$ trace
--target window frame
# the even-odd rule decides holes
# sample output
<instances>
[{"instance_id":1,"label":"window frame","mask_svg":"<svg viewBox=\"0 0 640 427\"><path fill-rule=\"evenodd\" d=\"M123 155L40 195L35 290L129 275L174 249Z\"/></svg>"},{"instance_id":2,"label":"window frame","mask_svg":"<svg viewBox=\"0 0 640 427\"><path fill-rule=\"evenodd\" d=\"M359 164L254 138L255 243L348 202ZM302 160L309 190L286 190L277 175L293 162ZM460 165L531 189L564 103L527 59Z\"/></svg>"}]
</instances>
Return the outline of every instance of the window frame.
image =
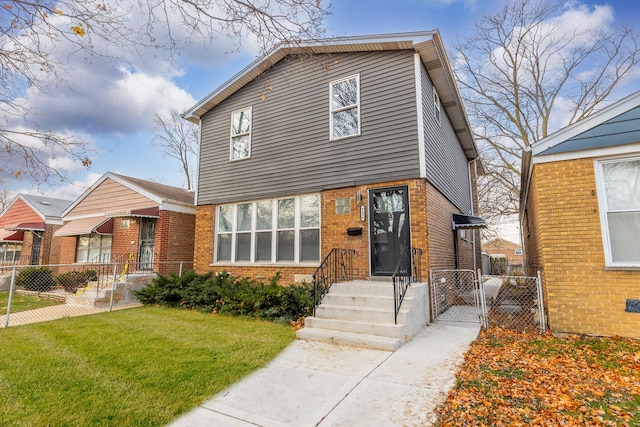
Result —
<instances>
[{"instance_id":1,"label":"window frame","mask_svg":"<svg viewBox=\"0 0 640 427\"><path fill-rule=\"evenodd\" d=\"M608 205L605 183L604 168L604 164L631 162L636 161L640 161L640 156L632 156L630 157L621 157L602 159L596 159L595 162L596 188L597 188L599 212L605 259L605 267L618 268L629 268L627 267L636 268L640 267L640 260L634 261L614 261L612 250L610 230L608 218L608 214L612 212L635 212L640 213L640 208L636 209L614 210L609 210Z\"/></svg>"},{"instance_id":2,"label":"window frame","mask_svg":"<svg viewBox=\"0 0 640 427\"><path fill-rule=\"evenodd\" d=\"M310 264L316 265L322 260L302 260L302 242L301 231L318 229L318 259L321 254L321 196L317 193L308 194L250 201L220 205L216 206L216 217L214 237L215 241L213 257L213 264L221 264L257 265L264 264L285 265L289 264L302 265ZM250 260L237 260L237 237L239 233L246 233L246 231L238 230L238 206L250 204L251 217ZM318 197L318 222L317 227L302 226L302 217L301 200L305 197ZM279 231L294 231L294 253L293 260L278 260L278 235ZM279 201L294 199L294 222L293 227L280 227L278 223L278 211ZM257 234L270 232L271 247L270 260L257 260ZM258 203L271 202L271 229L262 228L258 229ZM231 244L230 251L230 259L219 259L220 253L220 235L229 235ZM221 230L220 223L221 218L220 211L230 207L230 217L232 218L231 231Z\"/></svg>"},{"instance_id":3,"label":"window frame","mask_svg":"<svg viewBox=\"0 0 640 427\"><path fill-rule=\"evenodd\" d=\"M440 126L442 122L442 104L438 93L434 85L433 90L433 114L436 121Z\"/></svg>"},{"instance_id":4,"label":"window frame","mask_svg":"<svg viewBox=\"0 0 640 427\"><path fill-rule=\"evenodd\" d=\"M230 131L230 146L229 159L231 162L243 160L251 158L252 150L252 137L253 121L252 106L248 106L231 112ZM236 114L239 114L243 112L248 112L249 118L249 128L248 132L234 133L234 119ZM247 156L242 157L234 158L234 139L240 138L244 136L248 136L248 152Z\"/></svg>"},{"instance_id":5,"label":"window frame","mask_svg":"<svg viewBox=\"0 0 640 427\"><path fill-rule=\"evenodd\" d=\"M75 258L75 263L94 264L106 263L110 262L112 252L113 242L113 235L109 234L102 234L93 232L95 233L88 234L78 235L76 239ZM95 236L100 237L99 241L100 243L97 248L99 253L98 255L99 261L93 263L89 257L92 248L91 244L91 238ZM79 260L80 240L82 236L89 236L89 244L86 248L87 254L87 260ZM109 237L111 241L108 249L109 259L102 259L103 255L103 246L102 242L104 237Z\"/></svg>"},{"instance_id":6,"label":"window frame","mask_svg":"<svg viewBox=\"0 0 640 427\"><path fill-rule=\"evenodd\" d=\"M361 104L360 81L360 74L358 73L340 79L334 80L329 83L329 109L330 141L342 140L342 139L354 137L361 135ZM333 109L332 105L333 93L333 89L334 85L347 81L355 78L356 82L356 97L357 101L356 104L352 104L338 108ZM334 115L341 112L352 109L356 109L357 115L357 132L353 134L336 137L334 133Z\"/></svg>"}]
</instances>

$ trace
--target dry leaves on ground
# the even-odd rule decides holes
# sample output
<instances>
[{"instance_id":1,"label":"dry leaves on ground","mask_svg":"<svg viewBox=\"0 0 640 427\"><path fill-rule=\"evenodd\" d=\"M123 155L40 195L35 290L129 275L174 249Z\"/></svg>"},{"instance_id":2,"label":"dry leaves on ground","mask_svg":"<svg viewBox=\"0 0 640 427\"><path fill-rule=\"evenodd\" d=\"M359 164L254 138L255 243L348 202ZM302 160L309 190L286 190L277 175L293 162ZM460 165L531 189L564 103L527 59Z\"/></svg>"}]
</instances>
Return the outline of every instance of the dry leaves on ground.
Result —
<instances>
[{"instance_id":1,"label":"dry leaves on ground","mask_svg":"<svg viewBox=\"0 0 640 427\"><path fill-rule=\"evenodd\" d=\"M538 335L498 329L493 329L481 334L465 355L465 361L457 376L457 383L445 402L438 410L438 426L515 426L522 425L553 426L640 426L640 341L620 338L599 338L576 336L560 339L547 335Z\"/></svg>"}]
</instances>

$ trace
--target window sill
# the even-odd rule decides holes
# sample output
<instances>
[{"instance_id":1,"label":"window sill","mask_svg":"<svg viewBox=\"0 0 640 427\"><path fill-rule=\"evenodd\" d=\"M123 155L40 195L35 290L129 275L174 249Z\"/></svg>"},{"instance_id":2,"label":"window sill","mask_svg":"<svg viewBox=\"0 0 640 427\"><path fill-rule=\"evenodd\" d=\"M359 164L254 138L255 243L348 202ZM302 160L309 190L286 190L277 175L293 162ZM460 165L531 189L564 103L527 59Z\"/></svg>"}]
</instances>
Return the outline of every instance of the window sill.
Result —
<instances>
[{"instance_id":1,"label":"window sill","mask_svg":"<svg viewBox=\"0 0 640 427\"><path fill-rule=\"evenodd\" d=\"M301 262L297 263L293 262L243 262L221 261L218 261L210 264L211 267L219 266L223 266L246 267L311 267L316 268L320 265L320 261L314 262Z\"/></svg>"},{"instance_id":2,"label":"window sill","mask_svg":"<svg viewBox=\"0 0 640 427\"><path fill-rule=\"evenodd\" d=\"M640 271L640 266L605 266L604 269L606 271Z\"/></svg>"}]
</instances>

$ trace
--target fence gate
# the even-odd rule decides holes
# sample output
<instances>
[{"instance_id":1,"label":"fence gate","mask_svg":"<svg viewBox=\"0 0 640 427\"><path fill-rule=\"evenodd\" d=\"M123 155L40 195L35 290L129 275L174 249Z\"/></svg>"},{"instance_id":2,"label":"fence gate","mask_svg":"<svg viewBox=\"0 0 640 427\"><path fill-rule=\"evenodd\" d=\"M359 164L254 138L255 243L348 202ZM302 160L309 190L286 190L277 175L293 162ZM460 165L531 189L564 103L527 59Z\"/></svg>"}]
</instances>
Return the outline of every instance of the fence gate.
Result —
<instances>
[{"instance_id":1,"label":"fence gate","mask_svg":"<svg viewBox=\"0 0 640 427\"><path fill-rule=\"evenodd\" d=\"M517 330L525 332L546 332L546 317L544 308L540 272L537 277L515 276L498 276L482 275L480 271L476 274L471 270L430 270L430 276L432 303L432 311L435 321L479 322L484 328L495 327Z\"/></svg>"},{"instance_id":2,"label":"fence gate","mask_svg":"<svg viewBox=\"0 0 640 427\"><path fill-rule=\"evenodd\" d=\"M430 278L432 297L432 310L435 321L450 321L483 323L484 304L483 293L473 270L430 270Z\"/></svg>"}]
</instances>

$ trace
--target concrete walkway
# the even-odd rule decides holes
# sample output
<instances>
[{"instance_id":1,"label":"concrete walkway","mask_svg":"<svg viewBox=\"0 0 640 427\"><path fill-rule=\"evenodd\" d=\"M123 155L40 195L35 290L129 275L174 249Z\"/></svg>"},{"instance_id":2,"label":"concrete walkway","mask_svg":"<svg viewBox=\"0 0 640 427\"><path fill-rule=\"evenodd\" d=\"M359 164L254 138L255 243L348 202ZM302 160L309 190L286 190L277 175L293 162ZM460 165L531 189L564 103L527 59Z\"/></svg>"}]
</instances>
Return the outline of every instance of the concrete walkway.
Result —
<instances>
[{"instance_id":1,"label":"concrete walkway","mask_svg":"<svg viewBox=\"0 0 640 427\"><path fill-rule=\"evenodd\" d=\"M192 411L174 421L171 427L204 426L238 427L255 426L291 427L318 426L430 426L435 420L434 409L446 399L447 392L455 385L455 373L469 344L478 334L480 325L471 323L441 323L427 325L418 335L395 352L365 349L301 340L295 341L269 364L210 399Z\"/></svg>"},{"instance_id":2,"label":"concrete walkway","mask_svg":"<svg viewBox=\"0 0 640 427\"><path fill-rule=\"evenodd\" d=\"M98 307L62 304L53 306L9 314L9 327L43 322L73 317L95 314L110 311L109 307ZM131 304L118 304L113 306L112 311L143 306L139 303L133 303ZM6 324L6 315L0 315L0 328L4 328Z\"/></svg>"}]
</instances>

